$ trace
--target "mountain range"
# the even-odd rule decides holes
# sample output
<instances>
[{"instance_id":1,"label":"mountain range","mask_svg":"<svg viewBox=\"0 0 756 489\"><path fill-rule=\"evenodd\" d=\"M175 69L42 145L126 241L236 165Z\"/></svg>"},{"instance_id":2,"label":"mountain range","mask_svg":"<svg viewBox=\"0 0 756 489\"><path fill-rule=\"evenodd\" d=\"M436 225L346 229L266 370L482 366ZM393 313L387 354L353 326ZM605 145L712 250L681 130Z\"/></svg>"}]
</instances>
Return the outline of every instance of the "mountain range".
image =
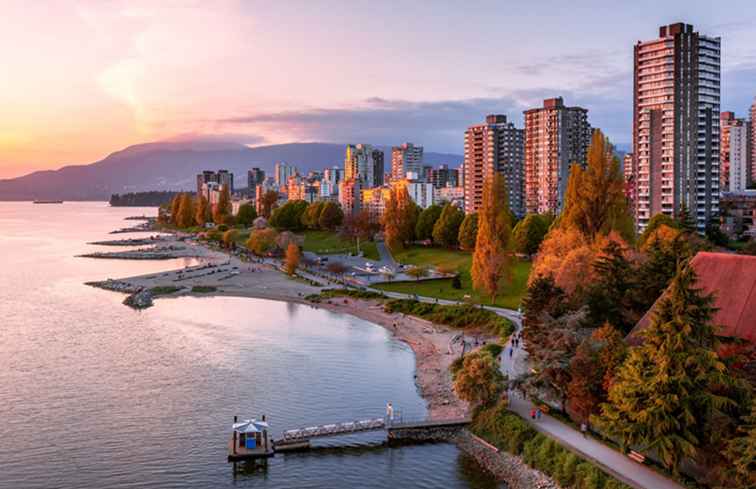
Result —
<instances>
[{"instance_id":1,"label":"mountain range","mask_svg":"<svg viewBox=\"0 0 756 489\"><path fill-rule=\"evenodd\" d=\"M282 161L295 166L303 173L331 166L343 166L345 144L325 143L295 143L250 147L239 144L198 141L158 142L134 145L113 153L101 160L90 164L65 166L57 170L38 171L21 177L0 180L0 200L23 200L46 199L73 200L107 200L111 194L156 190L192 190L195 186L195 175L203 170L229 169L235 175L235 187L246 187L247 170L253 167L263 168L268 175L272 175L275 163ZM451 167L457 167L463 160L462 155L428 152L423 155L427 165L447 164ZM386 153L385 164L386 171L390 168L391 148L378 146Z\"/></svg>"}]
</instances>

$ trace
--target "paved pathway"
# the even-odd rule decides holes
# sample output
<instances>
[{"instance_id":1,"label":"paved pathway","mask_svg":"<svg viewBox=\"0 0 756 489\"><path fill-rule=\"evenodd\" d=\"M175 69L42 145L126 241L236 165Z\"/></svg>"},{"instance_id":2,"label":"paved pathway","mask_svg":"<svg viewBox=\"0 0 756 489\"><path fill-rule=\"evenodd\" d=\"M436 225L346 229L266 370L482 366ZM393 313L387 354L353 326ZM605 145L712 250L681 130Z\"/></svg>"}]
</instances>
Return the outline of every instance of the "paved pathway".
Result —
<instances>
[{"instance_id":1,"label":"paved pathway","mask_svg":"<svg viewBox=\"0 0 756 489\"><path fill-rule=\"evenodd\" d=\"M590 437L583 436L579 431L564 423L548 415L543 415L540 420L530 420L530 412L534 406L530 401L514 395L510 392L510 409L520 415L536 429L551 436L597 464L616 478L633 487L641 489L683 489L683 486L648 467L638 464L619 452ZM503 351L501 365L502 371L511 379L519 377L527 371L527 352L523 349L521 344L510 353L512 346L510 339ZM517 331L521 331L521 321L516 321Z\"/></svg>"}]
</instances>

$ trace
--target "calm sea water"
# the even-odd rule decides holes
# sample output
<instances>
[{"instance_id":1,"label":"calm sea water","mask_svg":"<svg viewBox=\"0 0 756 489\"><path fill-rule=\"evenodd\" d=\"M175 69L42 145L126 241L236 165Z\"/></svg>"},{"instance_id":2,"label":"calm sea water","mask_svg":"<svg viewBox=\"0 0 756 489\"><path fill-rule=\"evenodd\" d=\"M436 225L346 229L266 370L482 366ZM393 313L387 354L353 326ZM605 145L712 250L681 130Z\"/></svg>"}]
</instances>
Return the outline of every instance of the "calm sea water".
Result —
<instances>
[{"instance_id":1,"label":"calm sea water","mask_svg":"<svg viewBox=\"0 0 756 489\"><path fill-rule=\"evenodd\" d=\"M85 242L133 235L107 235L110 230L129 225L125 216L155 212L149 209L110 208L103 203L66 203L62 205L35 205L28 203L0 203L0 488L149 487L402 487L487 488L498 487L474 462L449 443L386 448L379 433L322 441L317 449L304 453L275 456L266 469L234 474L225 457L232 416L268 415L273 431L382 415L388 399L408 416L424 416L425 404L417 394L413 379L414 359L410 348L391 339L384 329L358 319L282 302L235 298L185 298L157 300L155 307L139 312L122 305L123 295L83 286L83 282L171 269L195 262L184 259L158 262L84 259L74 255L104 249Z\"/></svg>"}]
</instances>

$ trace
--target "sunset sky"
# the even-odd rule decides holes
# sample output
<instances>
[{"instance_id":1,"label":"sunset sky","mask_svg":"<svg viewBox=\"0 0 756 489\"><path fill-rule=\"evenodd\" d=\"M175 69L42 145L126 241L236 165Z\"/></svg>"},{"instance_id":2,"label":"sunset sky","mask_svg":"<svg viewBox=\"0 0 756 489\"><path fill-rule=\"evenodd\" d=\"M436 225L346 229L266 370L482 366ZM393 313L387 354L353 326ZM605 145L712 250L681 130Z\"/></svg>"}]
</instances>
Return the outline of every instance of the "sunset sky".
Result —
<instances>
[{"instance_id":1,"label":"sunset sky","mask_svg":"<svg viewBox=\"0 0 756 489\"><path fill-rule=\"evenodd\" d=\"M389 145L411 140L433 151L462 152L463 129L490 112L506 113L521 127L523 109L539 104L542 98L563 95L567 104L587 107L592 124L605 130L616 144L630 143L632 47L637 40L656 37L659 25L680 21L692 23L700 33L722 36L723 65L722 108L743 115L756 92L756 5L751 1L730 1L725 5L711 1L637 1L628 6L609 1L456 2L282 1L139 2L2 0L0 43L0 179L74 163L89 163L131 144L158 140L203 137L253 145L294 141L363 142Z\"/></svg>"}]
</instances>

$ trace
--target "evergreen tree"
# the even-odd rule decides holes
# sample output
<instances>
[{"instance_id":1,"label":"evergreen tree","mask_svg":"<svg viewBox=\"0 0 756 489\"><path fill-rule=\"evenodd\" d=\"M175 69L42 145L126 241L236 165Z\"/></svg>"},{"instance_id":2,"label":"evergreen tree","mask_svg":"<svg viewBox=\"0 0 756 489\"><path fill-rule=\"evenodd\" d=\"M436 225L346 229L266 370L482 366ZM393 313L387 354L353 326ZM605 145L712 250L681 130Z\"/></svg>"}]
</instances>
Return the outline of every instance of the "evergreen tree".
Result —
<instances>
[{"instance_id":1,"label":"evergreen tree","mask_svg":"<svg viewBox=\"0 0 756 489\"><path fill-rule=\"evenodd\" d=\"M744 417L743 422L738 428L739 436L731 439L727 446L726 455L731 464L729 474L735 486L727 486L733 489L752 489L756 488L756 402L753 401L750 414Z\"/></svg>"},{"instance_id":2,"label":"evergreen tree","mask_svg":"<svg viewBox=\"0 0 756 489\"><path fill-rule=\"evenodd\" d=\"M476 290L487 293L491 298L493 303L504 282L510 279L513 264L510 249L511 226L510 222L509 203L506 184L502 175L494 171L487 179L484 186L482 204L478 212L478 230L471 271L473 286Z\"/></svg>"},{"instance_id":3,"label":"evergreen tree","mask_svg":"<svg viewBox=\"0 0 756 489\"><path fill-rule=\"evenodd\" d=\"M438 205L434 204L423 210L419 215L415 229L415 235L417 240L425 240L432 239L433 230L435 225L442 213L442 207Z\"/></svg>"},{"instance_id":4,"label":"evergreen tree","mask_svg":"<svg viewBox=\"0 0 756 489\"><path fill-rule=\"evenodd\" d=\"M478 226L478 213L472 213L466 215L459 229L458 240L461 250L470 251L474 250L476 242Z\"/></svg>"},{"instance_id":5,"label":"evergreen tree","mask_svg":"<svg viewBox=\"0 0 756 489\"><path fill-rule=\"evenodd\" d=\"M634 268L630 262L625 256L625 251L618 242L610 240L602 250L600 254L594 262L593 266L597 279L595 283L589 286L586 296L586 301L589 308L588 322L590 327L595 327L606 322L616 325L621 330L626 333L630 331L639 318L634 316L630 310L633 284Z\"/></svg>"},{"instance_id":6,"label":"evergreen tree","mask_svg":"<svg viewBox=\"0 0 756 489\"><path fill-rule=\"evenodd\" d=\"M715 392L717 387L727 383L724 364L716 354L717 343L712 325L713 298L695 287L696 276L692 268L680 266L668 292L658 302L651 322L641 334L643 344L631 350L629 356L618 370L608 396L608 403L603 404L601 417L597 419L608 435L618 438L624 446L636 446L644 450L655 450L665 465L676 472L683 457L694 457L706 440L705 432L710 419L733 401Z\"/></svg>"},{"instance_id":7,"label":"evergreen tree","mask_svg":"<svg viewBox=\"0 0 756 489\"><path fill-rule=\"evenodd\" d=\"M439 218L436 222L433 228L433 238L434 242L442 246L449 247L457 246L458 240L459 229L465 216L463 212L457 207L448 203L444 206Z\"/></svg>"},{"instance_id":8,"label":"evergreen tree","mask_svg":"<svg viewBox=\"0 0 756 489\"><path fill-rule=\"evenodd\" d=\"M680 206L677 214L676 219L678 223L678 228L684 232L688 233L692 233L696 232L696 225L695 221L688 208L684 201Z\"/></svg>"}]
</instances>

